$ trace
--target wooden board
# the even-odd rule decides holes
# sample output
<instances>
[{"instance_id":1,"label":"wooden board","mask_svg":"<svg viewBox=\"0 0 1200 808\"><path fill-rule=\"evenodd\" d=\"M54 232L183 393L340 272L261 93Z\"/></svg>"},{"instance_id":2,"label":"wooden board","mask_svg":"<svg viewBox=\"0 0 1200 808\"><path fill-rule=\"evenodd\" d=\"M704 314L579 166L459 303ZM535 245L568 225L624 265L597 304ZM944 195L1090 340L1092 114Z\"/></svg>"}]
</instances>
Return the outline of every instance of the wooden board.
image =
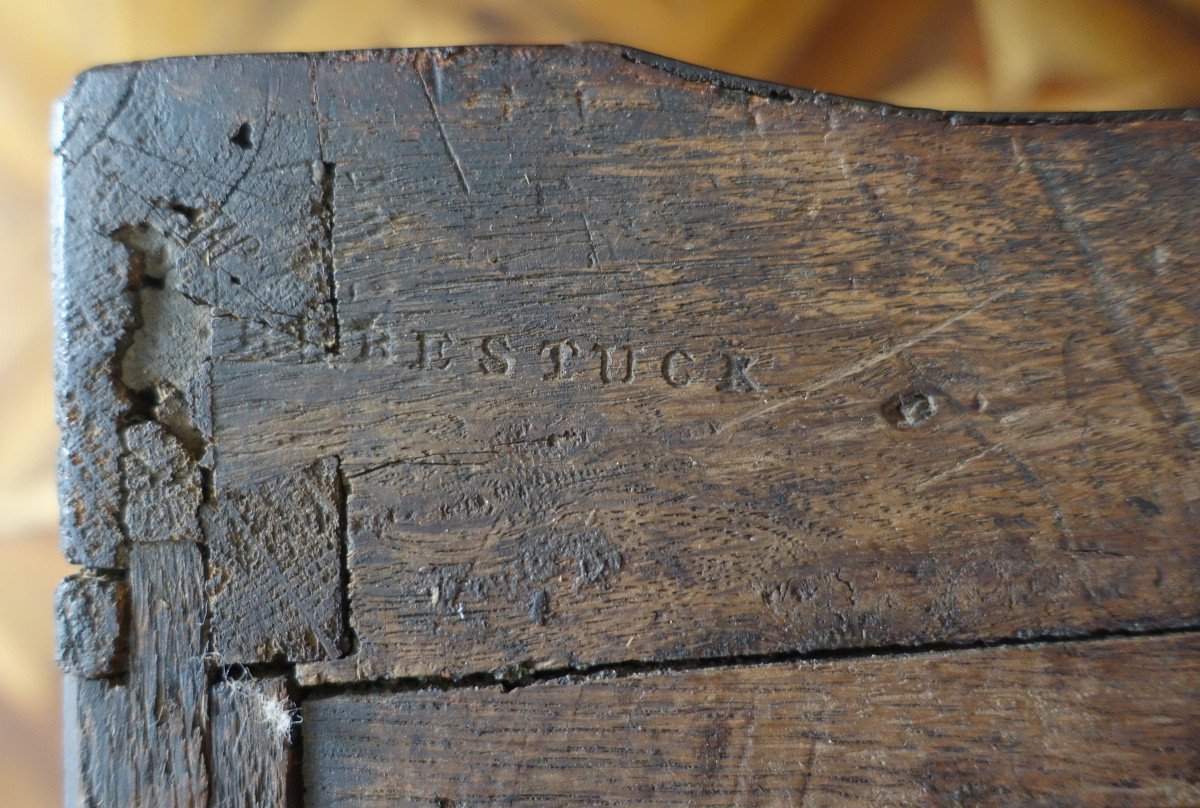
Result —
<instances>
[{"instance_id":1,"label":"wooden board","mask_svg":"<svg viewBox=\"0 0 1200 808\"><path fill-rule=\"evenodd\" d=\"M1200 458L1196 190L1200 185L1200 132L1192 112L1032 117L964 115L902 110L737 79L612 46L573 46L180 59L91 70L65 100L56 152L61 194L56 240L63 529L67 557L89 569L64 590L61 657L75 675L79 791L85 801L241 803L261 783L275 803L296 802L285 700L313 694L371 709L368 693L565 673L740 665L835 654L1192 630L1200 626ZM176 611L152 598L158 557L186 572ZM128 756L102 752L125 722L140 723ZM182 678L165 703L154 692L175 669ZM969 699L970 660L955 688ZM153 663L139 648L169 648Z\"/></svg>"},{"instance_id":2,"label":"wooden board","mask_svg":"<svg viewBox=\"0 0 1200 808\"><path fill-rule=\"evenodd\" d=\"M1195 805L1200 799L1200 653L1200 637L1194 634L1179 638L1124 640L722 669L537 684L502 693L499 688L314 696L307 701L304 755L307 806L556 805L825 806Z\"/></svg>"},{"instance_id":3,"label":"wooden board","mask_svg":"<svg viewBox=\"0 0 1200 808\"><path fill-rule=\"evenodd\" d=\"M1200 147L1191 121L1042 126L907 114L884 116L873 106L681 79L676 68L645 65L639 57L586 49L572 52L479 51L317 64L314 88L332 197L332 259L337 292L338 344L318 352L246 342L243 330L216 323L213 386L217 486L242 484L337 456L346 482L351 605L363 677L751 654L800 649L954 641L1171 623L1197 613L1197 447L1197 294L1189 276L1200 247L1188 210L1200 179ZM899 423L898 396L913 399L920 424Z\"/></svg>"},{"instance_id":4,"label":"wooden board","mask_svg":"<svg viewBox=\"0 0 1200 808\"><path fill-rule=\"evenodd\" d=\"M123 679L69 678L66 720L73 730L69 733L67 781L80 806L161 806L179 808L208 804L208 666L203 654L204 601L202 564L199 547L189 542L136 543L128 553L132 621L129 672Z\"/></svg>"}]
</instances>

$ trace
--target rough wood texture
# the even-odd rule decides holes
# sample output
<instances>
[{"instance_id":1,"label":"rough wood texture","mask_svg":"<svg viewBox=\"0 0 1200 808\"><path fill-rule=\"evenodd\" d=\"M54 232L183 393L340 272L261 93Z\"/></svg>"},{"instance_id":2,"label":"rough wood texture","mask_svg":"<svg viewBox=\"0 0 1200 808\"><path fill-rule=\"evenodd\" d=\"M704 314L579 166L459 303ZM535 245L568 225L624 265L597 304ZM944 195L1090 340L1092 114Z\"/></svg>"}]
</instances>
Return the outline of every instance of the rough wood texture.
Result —
<instances>
[{"instance_id":1,"label":"rough wood texture","mask_svg":"<svg viewBox=\"0 0 1200 808\"><path fill-rule=\"evenodd\" d=\"M293 474L286 474L247 490L224 490L218 502L201 515L209 545L209 589L212 612L212 648L225 664L280 660L296 662L338 658L344 654L343 617L345 594L342 580L341 503L336 461L330 459Z\"/></svg>"},{"instance_id":2,"label":"rough wood texture","mask_svg":"<svg viewBox=\"0 0 1200 808\"><path fill-rule=\"evenodd\" d=\"M196 514L202 500L202 480L200 470L186 452L182 444L159 424L147 422L134 425L122 432L124 453L120 465L124 481L123 527L132 539L145 542L178 540L197 542L201 540Z\"/></svg>"},{"instance_id":3,"label":"rough wood texture","mask_svg":"<svg viewBox=\"0 0 1200 808\"><path fill-rule=\"evenodd\" d=\"M234 680L220 683L213 688L210 701L212 766L213 777L210 805L214 808L287 808L291 805L288 796L293 776L291 736L295 705L290 698L287 681L281 677L256 681Z\"/></svg>"},{"instance_id":4,"label":"rough wood texture","mask_svg":"<svg viewBox=\"0 0 1200 808\"><path fill-rule=\"evenodd\" d=\"M952 641L1170 625L1195 619L1200 609L1196 409L1199 299L1191 279L1200 251L1193 198L1200 176L1196 123L1170 117L1035 125L1013 120L882 111L880 107L730 81L602 48L557 51L488 49L316 60L313 87L332 190L332 256L338 303L338 351L305 363L217 332L213 391L218 484L236 485L337 455L347 482L351 603L362 678Z\"/></svg>"},{"instance_id":5,"label":"rough wood texture","mask_svg":"<svg viewBox=\"0 0 1200 808\"><path fill-rule=\"evenodd\" d=\"M1191 806L1200 802L1200 639L1195 634L1177 638L1095 642L714 670L535 685L504 694L497 688L313 697L305 705L306 806L608 805L1085 806Z\"/></svg>"},{"instance_id":6,"label":"rough wood texture","mask_svg":"<svg viewBox=\"0 0 1200 808\"><path fill-rule=\"evenodd\" d=\"M197 546L189 542L133 543L128 549L130 598L132 619L128 676L122 680L68 678L76 714L67 718L77 723L73 750L69 750L67 779L81 806L160 806L164 808L198 808L207 804L207 674L203 657L202 633L205 615L202 560Z\"/></svg>"},{"instance_id":7,"label":"rough wood texture","mask_svg":"<svg viewBox=\"0 0 1200 808\"><path fill-rule=\"evenodd\" d=\"M130 582L130 659L125 677L74 682L80 800L113 805L241 804L258 787L288 805L287 749L259 744L256 711L276 696L234 684L249 672L323 687L309 782L357 788L356 774L322 770L330 750L389 759L458 730L413 737L374 711L382 704L501 705L567 689L384 698L372 690L536 677L535 670L732 665L729 671L570 687L598 705L678 681L747 686L784 668L738 668L748 661L795 661L806 653L1197 629L1200 624L1200 366L1200 235L1193 196L1200 185L1200 131L1194 111L1029 118L901 110L735 79L611 46L187 58L89 71L65 100L56 160L62 187L56 279L64 537L69 559ZM1127 722L1131 749L1110 752L1123 781L1181 799L1180 752L1153 744L1196 710L1181 694L1194 666L1193 637L804 667L841 700L870 700L877 678L901 693L926 663L942 673L935 698L966 710L980 684L1004 696L1042 688L1061 716L1064 738L1013 734L1009 760L1059 772L1029 793L1061 794L1083 774L1054 755L1096 746L1092 726L1130 711L1080 694L1105 691L1102 672L1131 683L1143 644L1163 684ZM890 724L847 718L846 735L903 759L887 778L859 761L866 794L1002 799L1016 778L972 774L990 740L1015 733L1005 716L976 713L966 727L949 726L953 712L894 704ZM958 734L950 765L927 776L911 767L904 725ZM750 723L732 718L710 756L715 778L735 769L731 749L751 750ZM734 698L718 688L680 694L680 716ZM330 704L375 722L343 739ZM103 671L107 639L97 636L76 669ZM513 715L508 731L545 725L537 713ZM709 787L692 767L676 793ZM815 769L784 769L785 792ZM361 800L403 787L393 777Z\"/></svg>"},{"instance_id":8,"label":"rough wood texture","mask_svg":"<svg viewBox=\"0 0 1200 808\"><path fill-rule=\"evenodd\" d=\"M84 74L62 106L61 141L56 144L64 221L57 238L58 403L63 442L60 466L64 545L71 561L96 566L118 566L127 540L119 516L123 499L118 423L153 415L200 455L211 435L209 390L212 320L237 321L250 333L317 352L335 334L320 203L324 189L307 59L184 59L98 69Z\"/></svg>"},{"instance_id":9,"label":"rough wood texture","mask_svg":"<svg viewBox=\"0 0 1200 808\"><path fill-rule=\"evenodd\" d=\"M128 643L129 596L127 583L114 575L85 571L62 580L56 592L55 603L56 625L56 661L64 672L85 678L101 678L120 674L126 670Z\"/></svg>"}]
</instances>

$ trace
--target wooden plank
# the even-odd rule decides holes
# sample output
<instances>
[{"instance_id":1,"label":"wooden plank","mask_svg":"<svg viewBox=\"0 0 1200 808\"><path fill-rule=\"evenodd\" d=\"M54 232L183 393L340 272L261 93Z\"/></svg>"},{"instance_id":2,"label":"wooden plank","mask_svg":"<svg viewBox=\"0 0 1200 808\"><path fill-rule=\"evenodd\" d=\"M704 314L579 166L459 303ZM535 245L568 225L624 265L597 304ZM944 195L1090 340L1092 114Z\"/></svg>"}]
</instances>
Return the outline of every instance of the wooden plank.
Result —
<instances>
[{"instance_id":1,"label":"wooden plank","mask_svg":"<svg viewBox=\"0 0 1200 808\"><path fill-rule=\"evenodd\" d=\"M295 706L290 697L287 680L281 677L258 680L229 680L215 685L211 694L211 748L213 779L210 805L214 808L286 808L293 804L288 796L295 773L293 767L292 727L295 719Z\"/></svg>"},{"instance_id":2,"label":"wooden plank","mask_svg":"<svg viewBox=\"0 0 1200 808\"><path fill-rule=\"evenodd\" d=\"M217 485L235 487L336 455L344 472L357 675L368 678L952 641L1188 624L1200 615L1197 476L1200 300L1189 273L1200 258L1193 192L1200 183L1200 141L1194 120L1158 115L1045 122L905 112L730 79L614 49L587 47L377 54L317 61L314 85L330 188L338 351L308 358L275 354L217 322L213 379Z\"/></svg>"},{"instance_id":3,"label":"wooden plank","mask_svg":"<svg viewBox=\"0 0 1200 808\"><path fill-rule=\"evenodd\" d=\"M125 420L154 419L211 480L213 501L335 457L342 463L349 569L322 572L324 582L349 580L362 678L916 643L1188 624L1200 611L1196 486L1197 300L1186 271L1200 253L1189 197L1200 175L1194 121L1161 115L1046 123L902 112L732 79L612 48L583 47L176 61L88 73L67 103L60 154L69 222L62 239L63 387L68 544L74 559L118 568L146 466L106 436ZM338 657L346 641L334 627L300 643L271 636L224 644L237 662ZM239 91L219 104L200 88L236 72ZM197 170L216 159L229 179ZM121 183L108 182L105 166L120 164Z\"/></svg>"},{"instance_id":4,"label":"wooden plank","mask_svg":"<svg viewBox=\"0 0 1200 808\"><path fill-rule=\"evenodd\" d=\"M304 756L306 805L510 805L931 805L1185 806L1200 801L1200 698L1200 637L1193 635L732 668L538 684L503 693L497 688L317 696L306 702Z\"/></svg>"},{"instance_id":5,"label":"wooden plank","mask_svg":"<svg viewBox=\"0 0 1200 808\"><path fill-rule=\"evenodd\" d=\"M83 75L65 102L56 154L61 190L56 274L64 541L68 558L129 589L128 662L122 674L108 599L63 659L105 679L72 679L76 793L84 804L187 805L297 802L287 747L255 715L283 703L277 680L247 692L237 676L286 673L317 689L314 755L348 754L345 772L309 771L313 793L330 800L428 741L416 737L360 766L354 744L397 732L385 710L430 698L496 715L522 699L569 692L598 706L634 691L670 703L666 683L691 682L677 713L719 707L724 685L764 677L783 693L794 665L445 695L398 692L434 677L530 682L530 671L716 665L835 650L1183 629L1200 626L1199 292L1190 279L1200 260L1194 191L1200 184L1200 128L1191 112L1030 118L909 112L736 79L608 46L184 58L102 69ZM1180 683L1194 672L1194 637L936 657L930 688L964 711L972 683L1012 698L1022 716L1045 718L1021 693L1039 692L1064 715L1063 739L998 726L1015 762L1039 741L1074 754L1095 746L1126 772L1158 755L1147 775L1094 791L1188 798L1177 722L1195 716ZM995 736L966 728L921 786L944 802L1021 797L1009 777L971 774ZM918 681L916 661L879 659L800 667L831 682L823 709ZM1111 692L1144 657L1157 679L1138 716ZM883 704L927 733L961 731L934 705ZM424 785L486 801L485 784L444 769ZM1035 774L1031 793L1064 794L1083 770L1048 757L1061 779ZM809 763L747 778L784 793L817 770ZM818 720L797 711L797 737L814 751ZM846 737L891 749L866 718ZM533 791L566 787L529 760ZM1094 729L1124 719L1110 750ZM339 725L355 709L374 726ZM709 787L702 772L676 793ZM596 797L598 780L572 798Z\"/></svg>"},{"instance_id":6,"label":"wooden plank","mask_svg":"<svg viewBox=\"0 0 1200 808\"><path fill-rule=\"evenodd\" d=\"M78 728L71 738L66 777L81 806L162 806L166 808L190 808L207 805L207 674L203 657L203 631L205 608L202 560L198 546L189 542L135 543L128 548L131 628L128 678L121 680L67 678L75 714L66 718Z\"/></svg>"}]
</instances>

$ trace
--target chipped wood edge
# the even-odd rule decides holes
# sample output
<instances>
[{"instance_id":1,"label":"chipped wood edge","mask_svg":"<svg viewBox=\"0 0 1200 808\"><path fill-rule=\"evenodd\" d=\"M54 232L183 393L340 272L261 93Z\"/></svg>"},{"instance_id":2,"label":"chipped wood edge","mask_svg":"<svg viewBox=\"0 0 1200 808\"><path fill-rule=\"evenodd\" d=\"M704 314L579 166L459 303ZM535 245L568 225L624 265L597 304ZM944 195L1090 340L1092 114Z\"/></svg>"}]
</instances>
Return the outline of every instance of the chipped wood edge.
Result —
<instances>
[{"instance_id":1,"label":"chipped wood edge","mask_svg":"<svg viewBox=\"0 0 1200 808\"><path fill-rule=\"evenodd\" d=\"M66 794L71 802L202 804L246 791L220 784L223 770L241 757L213 758L214 733L233 733L244 726L265 743L251 748L270 753L260 764L280 787L279 805L292 804L294 757L278 730L283 721L256 723L252 715L268 702L281 706L294 681L304 688L362 685L350 635L339 656L309 661L286 658L269 662L268 678L249 686L232 677L268 664L251 658L237 660L236 671L212 653L206 539L198 513L213 498L212 483L199 460L212 447L188 448L153 416L128 430L116 390L102 389L104 402L81 402L79 385L99 384L103 389L116 374L135 309L125 270L113 274L106 262L116 255L132 262L139 247L135 237L91 236L111 241L93 266L74 265L66 249L68 206L86 201L63 197L69 165L83 159L64 148L76 130L64 121L71 101L89 81L115 77L125 80L88 154L132 101L144 67L196 63L196 56L96 68L79 76L69 98L59 103L52 188L52 237L58 366L58 416L64 443L60 464L64 549L69 559L85 566L72 586L98 586L97 614L63 634L59 660L68 674L64 702L68 755ZM743 92L763 98L964 125L1022 125L1200 119L1200 109L1099 113L1002 114L941 112L896 107L738 77L617 45L588 44L539 49L602 54L643 64L686 81ZM164 498L129 498L127 465L137 456L130 440L154 440L170 447L160 457L186 480L182 487L155 491ZM81 300L104 311L100 324L120 323L119 333L100 333L100 345L83 345L64 336ZM307 65L321 59L411 58L443 51L422 49L269 56L265 60L298 60ZM152 593L167 582L154 577L169 560L183 576L182 607L166 609ZM86 529L73 515L80 486L103 493L99 522ZM145 710L151 689L162 686L180 721L163 725ZM528 682L561 676L569 671L507 672L514 681ZM79 468L100 455L98 483L80 484ZM786 661L791 654L760 659L710 659L705 666ZM129 516L140 517L144 529L165 528L165 536L131 535ZM73 605L87 601L71 594L57 608L60 620L72 621ZM83 461L71 453L99 434L101 455L89 448ZM147 741L142 749L117 743L129 732ZM343 514L340 576L345 600L345 527ZM181 762L191 781L163 774ZM396 683L401 687L428 687L436 682L425 679ZM167 517L145 511L164 502L172 506ZM619 666L605 665L587 673L601 677ZM665 663L648 667L674 671L688 666ZM89 529L102 535L94 543L82 537ZM209 784L206 773L211 762L217 785ZM466 676L459 684L467 686L482 680ZM250 770L238 765L233 774L247 775ZM108 743L113 754L96 754Z\"/></svg>"}]
</instances>

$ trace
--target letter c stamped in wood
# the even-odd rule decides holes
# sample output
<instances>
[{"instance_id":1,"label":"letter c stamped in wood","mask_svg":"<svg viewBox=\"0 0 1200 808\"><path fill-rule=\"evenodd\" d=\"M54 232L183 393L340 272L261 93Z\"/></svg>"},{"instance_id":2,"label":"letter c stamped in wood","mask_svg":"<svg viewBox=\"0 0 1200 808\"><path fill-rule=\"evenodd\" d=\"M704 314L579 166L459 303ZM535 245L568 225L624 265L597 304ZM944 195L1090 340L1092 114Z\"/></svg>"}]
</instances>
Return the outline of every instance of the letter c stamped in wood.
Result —
<instances>
[{"instance_id":1,"label":"letter c stamped in wood","mask_svg":"<svg viewBox=\"0 0 1200 808\"><path fill-rule=\"evenodd\" d=\"M664 355L661 365L661 372L665 381L673 387L683 387L691 383L692 379L689 367L694 361L693 356L687 351L683 349L674 349Z\"/></svg>"}]
</instances>

